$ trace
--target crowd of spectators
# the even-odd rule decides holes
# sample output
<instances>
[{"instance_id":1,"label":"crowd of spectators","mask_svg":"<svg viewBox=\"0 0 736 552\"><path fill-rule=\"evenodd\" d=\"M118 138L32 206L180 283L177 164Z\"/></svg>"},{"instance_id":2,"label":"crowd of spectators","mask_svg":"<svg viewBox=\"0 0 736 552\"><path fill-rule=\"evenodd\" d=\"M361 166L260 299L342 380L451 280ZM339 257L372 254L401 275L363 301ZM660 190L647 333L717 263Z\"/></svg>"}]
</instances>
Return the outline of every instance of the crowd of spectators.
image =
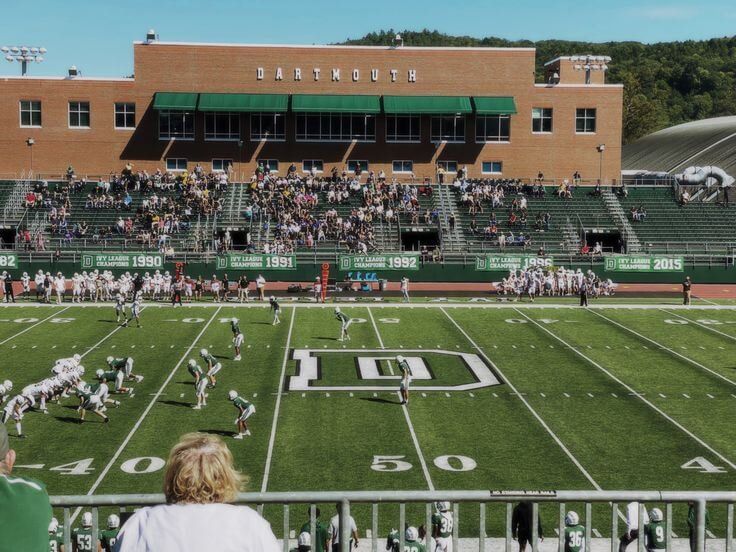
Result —
<instances>
[{"instance_id":1,"label":"crowd of spectators","mask_svg":"<svg viewBox=\"0 0 736 552\"><path fill-rule=\"evenodd\" d=\"M46 181L38 181L25 198L26 208L45 211L48 217L48 225L52 236L59 238L64 245L72 245L76 239L89 238L94 242L103 242L116 237L126 238L148 247L170 250L170 237L189 230L192 220L198 215L210 216L223 211L222 198L228 187L228 175L222 172L206 173L199 164L191 172L135 171L129 163L120 173L112 173L109 178L92 183L83 178L77 179L72 167L68 167L65 181L51 185ZM106 223L90 226L85 218L93 218L96 211L115 211L119 215L113 224ZM40 246L33 237L29 240L22 236L23 241L30 249ZM84 201L77 197L86 194Z\"/></svg>"},{"instance_id":2,"label":"crowd of spectators","mask_svg":"<svg viewBox=\"0 0 736 552\"><path fill-rule=\"evenodd\" d=\"M402 221L413 224L437 222L438 212L420 208L420 194L431 195L431 187L402 184L394 180L388 181L382 171L364 173L358 166L354 172L333 168L327 176L321 176L315 171L299 174L293 164L282 177L260 165L252 176L250 202L244 213L246 219L258 220L262 227L262 233L270 237L263 245L263 253L291 253L297 248L314 248L317 244L328 240L336 242L337 246L350 252L365 253L378 250L375 232L375 223L395 224L402 215Z\"/></svg>"}]
</instances>

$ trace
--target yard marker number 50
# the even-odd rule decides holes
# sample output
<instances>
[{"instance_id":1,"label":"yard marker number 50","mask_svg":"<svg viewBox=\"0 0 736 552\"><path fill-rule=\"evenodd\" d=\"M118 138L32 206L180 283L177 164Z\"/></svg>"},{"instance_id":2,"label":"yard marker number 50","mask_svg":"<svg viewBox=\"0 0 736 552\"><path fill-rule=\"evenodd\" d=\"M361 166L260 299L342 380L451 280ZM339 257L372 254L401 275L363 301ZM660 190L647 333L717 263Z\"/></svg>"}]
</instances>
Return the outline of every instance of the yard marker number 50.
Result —
<instances>
[{"instance_id":1,"label":"yard marker number 50","mask_svg":"<svg viewBox=\"0 0 736 552\"><path fill-rule=\"evenodd\" d=\"M407 471L413 468L412 464L405 460L406 455L374 455L371 467L372 470L382 472L400 472ZM443 455L434 459L433 463L437 467L445 471L460 472L473 471L477 466L476 461L469 457L458 455Z\"/></svg>"}]
</instances>

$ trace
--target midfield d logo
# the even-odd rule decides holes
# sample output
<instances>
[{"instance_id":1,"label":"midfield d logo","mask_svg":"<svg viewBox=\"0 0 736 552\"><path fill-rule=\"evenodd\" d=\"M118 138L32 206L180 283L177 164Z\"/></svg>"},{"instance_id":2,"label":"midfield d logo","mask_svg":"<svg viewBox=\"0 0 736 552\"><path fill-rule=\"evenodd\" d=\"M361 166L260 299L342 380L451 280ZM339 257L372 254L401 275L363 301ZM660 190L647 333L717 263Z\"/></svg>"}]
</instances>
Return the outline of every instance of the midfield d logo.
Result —
<instances>
[{"instance_id":1,"label":"midfield d logo","mask_svg":"<svg viewBox=\"0 0 736 552\"><path fill-rule=\"evenodd\" d=\"M291 391L385 391L394 389L392 382L397 386L401 376L385 372L387 367L391 371L391 363L395 366L396 355L403 355L411 368L413 385L415 389L423 391L468 391L502 384L502 382L493 369L477 354L440 350L410 349L293 349L291 359L297 362L295 375L289 377L287 387ZM352 356L357 374L355 385L330 385L320 384L323 380L323 370L343 371L343 380L346 370L344 359L348 355ZM447 375L442 373L443 368L453 371L454 377L449 382ZM458 373L465 374L463 383L454 383L458 378ZM382 382L382 385L372 385L368 382ZM442 362L433 363L433 357ZM438 368L431 369L436 363Z\"/></svg>"}]
</instances>

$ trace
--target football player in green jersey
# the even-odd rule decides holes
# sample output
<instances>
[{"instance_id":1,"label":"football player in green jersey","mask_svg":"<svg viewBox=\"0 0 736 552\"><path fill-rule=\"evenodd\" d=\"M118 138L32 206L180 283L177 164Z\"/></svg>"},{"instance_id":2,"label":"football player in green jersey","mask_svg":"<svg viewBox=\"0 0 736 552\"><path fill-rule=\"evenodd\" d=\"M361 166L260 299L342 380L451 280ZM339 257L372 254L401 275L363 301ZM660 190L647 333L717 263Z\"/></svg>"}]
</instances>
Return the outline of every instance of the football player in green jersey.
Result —
<instances>
[{"instance_id":1,"label":"football player in green jersey","mask_svg":"<svg viewBox=\"0 0 736 552\"><path fill-rule=\"evenodd\" d=\"M99 397L103 404L111 404L116 407L120 406L120 402L111 398L108 385L104 380L104 372L101 370L97 370L96 376L99 382L90 385L89 390L95 395Z\"/></svg>"},{"instance_id":2,"label":"football player in green jersey","mask_svg":"<svg viewBox=\"0 0 736 552\"><path fill-rule=\"evenodd\" d=\"M386 543L385 550L391 552L400 552L400 532L396 529L392 528L387 537Z\"/></svg>"},{"instance_id":3,"label":"football player in green jersey","mask_svg":"<svg viewBox=\"0 0 736 552\"><path fill-rule=\"evenodd\" d=\"M133 373L134 359L130 357L115 358L109 355L106 360L107 363L110 368L116 370L123 371L124 375L127 380L134 380L138 382L142 381L145 377L141 375L137 375Z\"/></svg>"},{"instance_id":4,"label":"football player in green jersey","mask_svg":"<svg viewBox=\"0 0 736 552\"><path fill-rule=\"evenodd\" d=\"M340 337L338 341L350 340L350 337L348 333L348 329L352 321L348 316L341 311L339 307L336 307L334 312L336 318L341 324L341 332Z\"/></svg>"},{"instance_id":5,"label":"football player in green jersey","mask_svg":"<svg viewBox=\"0 0 736 552\"><path fill-rule=\"evenodd\" d=\"M440 501L435 504L436 512L431 516L432 530L432 536L435 540L435 552L452 552L452 548L453 544L452 537L454 525L454 520L453 515L450 509L450 503L445 501Z\"/></svg>"},{"instance_id":6,"label":"football player in green jersey","mask_svg":"<svg viewBox=\"0 0 736 552\"><path fill-rule=\"evenodd\" d=\"M243 439L244 436L250 436L251 433L247 425L247 420L256 410L254 405L240 396L238 394L234 389L228 392L228 399L233 402L234 406L238 409L239 413L238 417L235 422L238 427L238 434L233 437L236 439Z\"/></svg>"},{"instance_id":7,"label":"football player in green jersey","mask_svg":"<svg viewBox=\"0 0 736 552\"><path fill-rule=\"evenodd\" d=\"M239 327L239 322L237 318L231 318L231 330L233 334L233 343L235 355L233 360L237 361L241 361L241 347L244 341L244 337Z\"/></svg>"},{"instance_id":8,"label":"football player in green jersey","mask_svg":"<svg viewBox=\"0 0 736 552\"><path fill-rule=\"evenodd\" d=\"M120 528L120 519L117 515L113 514L107 518L107 529L100 531L99 538L101 549L105 552L112 552L115 546Z\"/></svg>"},{"instance_id":9,"label":"football player in green jersey","mask_svg":"<svg viewBox=\"0 0 736 552\"><path fill-rule=\"evenodd\" d=\"M650 523L645 526L645 543L648 551L662 550L666 550L666 523L664 520L663 512L658 508L653 508L650 513Z\"/></svg>"},{"instance_id":10,"label":"football player in green jersey","mask_svg":"<svg viewBox=\"0 0 736 552\"><path fill-rule=\"evenodd\" d=\"M58 520L54 517L52 518L48 528L49 538L49 552L61 552L63 549L63 544L64 540L63 529L60 528Z\"/></svg>"},{"instance_id":11,"label":"football player in green jersey","mask_svg":"<svg viewBox=\"0 0 736 552\"><path fill-rule=\"evenodd\" d=\"M270 307L273 312L273 320L272 325L280 324L280 318L279 320L280 312L280 305L276 300L274 296L270 296L269 299Z\"/></svg>"},{"instance_id":12,"label":"football player in green jersey","mask_svg":"<svg viewBox=\"0 0 736 552\"><path fill-rule=\"evenodd\" d=\"M329 540L329 525L319 520L321 512L319 508L315 507L315 541L313 549L314 552L327 552L327 543ZM309 520L301 526L300 535L305 533L309 535L311 541L311 524ZM311 507L308 507L307 512L308 517L311 518Z\"/></svg>"},{"instance_id":13,"label":"football player in green jersey","mask_svg":"<svg viewBox=\"0 0 736 552\"><path fill-rule=\"evenodd\" d=\"M98 381L105 383L109 383L113 384L113 389L115 393L122 394L128 394L133 397L134 388L124 386L124 372L119 370L103 371L102 369L98 369L95 374Z\"/></svg>"},{"instance_id":14,"label":"football player in green jersey","mask_svg":"<svg viewBox=\"0 0 736 552\"><path fill-rule=\"evenodd\" d=\"M82 516L82 526L72 530L72 548L74 552L98 552L97 539L93 533L92 524L92 512L85 512Z\"/></svg>"},{"instance_id":15,"label":"football player in green jersey","mask_svg":"<svg viewBox=\"0 0 736 552\"><path fill-rule=\"evenodd\" d=\"M210 382L210 385L213 389L216 385L216 380L215 375L221 370L222 366L221 364L214 355L210 354L208 350L204 348L200 350L200 357L203 359L207 366L206 375Z\"/></svg>"},{"instance_id":16,"label":"football player in green jersey","mask_svg":"<svg viewBox=\"0 0 736 552\"><path fill-rule=\"evenodd\" d=\"M398 355L396 358L399 369L401 373L400 388L400 392L402 400L400 403L408 405L409 401L409 390L412 373L408 361L402 355Z\"/></svg>"},{"instance_id":17,"label":"football player in green jersey","mask_svg":"<svg viewBox=\"0 0 736 552\"><path fill-rule=\"evenodd\" d=\"M80 400L78 411L80 415L79 423L84 423L86 411L90 411L103 419L105 423L109 423L109 418L104 413L106 408L98 396L93 394L87 386L85 382L81 381L77 386L76 393Z\"/></svg>"},{"instance_id":18,"label":"football player in green jersey","mask_svg":"<svg viewBox=\"0 0 736 552\"><path fill-rule=\"evenodd\" d=\"M411 526L406 529L405 534L405 539L404 552L426 552L426 546L419 541L419 532L417 528Z\"/></svg>"},{"instance_id":19,"label":"football player in green jersey","mask_svg":"<svg viewBox=\"0 0 736 552\"><path fill-rule=\"evenodd\" d=\"M564 542L564 552L581 552L585 546L585 528L580 523L579 517L577 513L573 511L569 511L565 517Z\"/></svg>"},{"instance_id":20,"label":"football player in green jersey","mask_svg":"<svg viewBox=\"0 0 736 552\"><path fill-rule=\"evenodd\" d=\"M206 406L206 400L207 396L206 391L208 380L204 372L194 359L190 359L188 363L188 372L194 377L195 393L197 400L197 404L192 408L198 410L202 408L202 406Z\"/></svg>"}]
</instances>

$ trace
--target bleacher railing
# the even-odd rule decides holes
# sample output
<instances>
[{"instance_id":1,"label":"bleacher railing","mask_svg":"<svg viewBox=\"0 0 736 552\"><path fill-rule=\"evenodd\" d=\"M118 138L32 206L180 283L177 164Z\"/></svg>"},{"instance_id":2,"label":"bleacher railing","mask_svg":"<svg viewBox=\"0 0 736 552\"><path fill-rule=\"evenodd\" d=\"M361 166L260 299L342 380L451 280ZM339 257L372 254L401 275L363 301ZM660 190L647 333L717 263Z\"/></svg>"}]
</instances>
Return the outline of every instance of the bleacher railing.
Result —
<instances>
[{"instance_id":1,"label":"bleacher railing","mask_svg":"<svg viewBox=\"0 0 736 552\"><path fill-rule=\"evenodd\" d=\"M590 552L593 532L593 505L598 503L597 515L602 507L607 510L604 522L610 529L610 538L597 537L610 542L610 552L617 552L619 545L619 536L627 531L625 513L630 502L638 502L638 527L644 528L648 508L660 507L663 511L666 530L666 550L673 550L673 504L689 504L695 508L696 514L692 534L696 552L705 552L707 507L716 504L726 505L725 552L733 552L733 531L735 492L665 491L501 491L479 490L475 491L390 491L241 493L235 503L256 506L261 512L264 505L280 505L283 509L283 528L274 527L274 533L282 539L283 551L288 552L293 541L290 535L290 511L294 505L309 505L312 542L315 543L316 525L315 513L317 504L336 504L339 510L340 552L350 552L351 507L362 505L370 505L371 551L383 550L384 539L379 536L379 506L399 505L398 519L393 520L393 527L405 528L407 504L424 505L426 517L423 521L428 530L427 543L429 539L434 502L450 501L454 521L452 535L454 550L459 550L458 540L461 536L476 543L478 552L486 552L489 544L486 526L488 516L486 505L505 505L504 535L505 551L511 552L513 545L512 514L515 504L524 501L530 502L532 507L531 542L532 552L538 552L540 536L538 532L539 508L541 504L557 504L559 513L557 524L559 550L564 550L566 503L582 504L580 511L581 524L585 527L585 552ZM99 508L118 508L121 512L130 507L150 506L165 503L164 495L159 494L54 496L50 500L53 508L63 508L63 524L66 549L70 551L72 522L81 508L91 508L93 516L93 534L97 534L99 522ZM466 534L466 523L462 533L459 529L461 517L467 510L469 518L478 519L477 530ZM638 552L647 551L643 529L637 543ZM404 531L400 530L400 550L404 550Z\"/></svg>"}]
</instances>

